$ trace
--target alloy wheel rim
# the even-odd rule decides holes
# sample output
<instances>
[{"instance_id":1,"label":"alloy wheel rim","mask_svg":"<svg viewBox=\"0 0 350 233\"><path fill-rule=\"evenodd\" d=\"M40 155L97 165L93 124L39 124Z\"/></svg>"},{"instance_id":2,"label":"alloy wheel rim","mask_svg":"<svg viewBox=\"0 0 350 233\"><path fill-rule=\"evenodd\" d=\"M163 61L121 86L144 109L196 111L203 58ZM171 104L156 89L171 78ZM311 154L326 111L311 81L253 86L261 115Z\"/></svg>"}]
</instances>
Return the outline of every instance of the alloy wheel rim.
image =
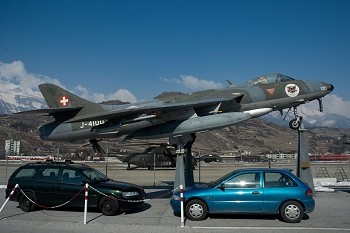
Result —
<instances>
[{"instance_id":1,"label":"alloy wheel rim","mask_svg":"<svg viewBox=\"0 0 350 233\"><path fill-rule=\"evenodd\" d=\"M189 211L191 215L192 216L196 218L200 218L198 217L202 216L203 212L203 207L201 205L197 204L193 204L193 206L192 204L189 210L191 211Z\"/></svg>"},{"instance_id":2,"label":"alloy wheel rim","mask_svg":"<svg viewBox=\"0 0 350 233\"><path fill-rule=\"evenodd\" d=\"M288 205L285 210L286 216L291 219L295 219L299 217L300 216L300 212L299 208L295 205Z\"/></svg>"}]
</instances>

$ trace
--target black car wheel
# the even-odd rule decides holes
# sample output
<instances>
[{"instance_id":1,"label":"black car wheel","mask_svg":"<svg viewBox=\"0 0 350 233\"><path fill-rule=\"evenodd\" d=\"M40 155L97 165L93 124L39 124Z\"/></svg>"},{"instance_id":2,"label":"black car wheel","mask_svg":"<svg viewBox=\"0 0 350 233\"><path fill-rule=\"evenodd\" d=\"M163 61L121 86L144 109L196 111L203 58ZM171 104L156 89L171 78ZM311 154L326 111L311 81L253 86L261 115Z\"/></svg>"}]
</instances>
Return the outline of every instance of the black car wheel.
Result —
<instances>
[{"instance_id":1,"label":"black car wheel","mask_svg":"<svg viewBox=\"0 0 350 233\"><path fill-rule=\"evenodd\" d=\"M283 203L280 208L280 213L281 217L285 222L290 223L297 223L301 221L303 217L303 209L300 203L299 203L295 201L288 201L284 203Z\"/></svg>"},{"instance_id":2,"label":"black car wheel","mask_svg":"<svg viewBox=\"0 0 350 233\"><path fill-rule=\"evenodd\" d=\"M186 206L186 214L187 218L194 221L198 221L203 220L207 217L208 211L206 204L203 201L196 199L189 201Z\"/></svg>"},{"instance_id":3,"label":"black car wheel","mask_svg":"<svg viewBox=\"0 0 350 233\"><path fill-rule=\"evenodd\" d=\"M112 216L117 214L119 209L119 205L117 200L115 197L109 196L105 196L101 199L100 203L100 207L102 214L108 216Z\"/></svg>"},{"instance_id":4,"label":"black car wheel","mask_svg":"<svg viewBox=\"0 0 350 233\"><path fill-rule=\"evenodd\" d=\"M25 195L22 194L19 199L19 206L22 211L27 212L34 211L36 206L33 202L37 201L36 200L36 195L30 192L26 192Z\"/></svg>"}]
</instances>

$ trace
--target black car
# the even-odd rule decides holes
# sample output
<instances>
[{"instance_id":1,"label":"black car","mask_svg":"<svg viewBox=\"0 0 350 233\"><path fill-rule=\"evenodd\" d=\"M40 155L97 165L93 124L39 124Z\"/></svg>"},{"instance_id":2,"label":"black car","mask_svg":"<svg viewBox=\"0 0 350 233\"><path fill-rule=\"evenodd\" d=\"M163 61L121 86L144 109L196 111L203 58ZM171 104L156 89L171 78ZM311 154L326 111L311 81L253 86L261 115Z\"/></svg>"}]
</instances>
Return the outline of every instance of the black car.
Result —
<instances>
[{"instance_id":1,"label":"black car","mask_svg":"<svg viewBox=\"0 0 350 233\"><path fill-rule=\"evenodd\" d=\"M101 211L103 215L115 215L122 210L131 209L144 203L145 193L143 188L133 184L118 181L110 179L99 171L86 165L70 162L38 162L24 165L20 167L10 176L6 190L6 199L10 194L17 183L19 186L10 198L10 200L19 202L19 206L24 212L33 211L36 207L47 208L53 208L61 206L69 206L84 207L84 192L85 183L89 183L88 196L88 207L96 207Z\"/></svg>"}]
</instances>

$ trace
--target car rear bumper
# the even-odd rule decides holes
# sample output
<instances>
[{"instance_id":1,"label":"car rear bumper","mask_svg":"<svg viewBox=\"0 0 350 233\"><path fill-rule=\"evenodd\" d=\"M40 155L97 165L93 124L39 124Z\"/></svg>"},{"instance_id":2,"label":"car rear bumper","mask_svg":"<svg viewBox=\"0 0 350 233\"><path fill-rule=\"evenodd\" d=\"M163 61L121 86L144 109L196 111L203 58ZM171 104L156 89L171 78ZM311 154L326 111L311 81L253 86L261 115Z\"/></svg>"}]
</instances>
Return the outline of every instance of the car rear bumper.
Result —
<instances>
[{"instance_id":1,"label":"car rear bumper","mask_svg":"<svg viewBox=\"0 0 350 233\"><path fill-rule=\"evenodd\" d=\"M314 211L315 205L315 201L312 197L312 199L303 200L303 202L305 209L305 213L310 213Z\"/></svg>"}]
</instances>

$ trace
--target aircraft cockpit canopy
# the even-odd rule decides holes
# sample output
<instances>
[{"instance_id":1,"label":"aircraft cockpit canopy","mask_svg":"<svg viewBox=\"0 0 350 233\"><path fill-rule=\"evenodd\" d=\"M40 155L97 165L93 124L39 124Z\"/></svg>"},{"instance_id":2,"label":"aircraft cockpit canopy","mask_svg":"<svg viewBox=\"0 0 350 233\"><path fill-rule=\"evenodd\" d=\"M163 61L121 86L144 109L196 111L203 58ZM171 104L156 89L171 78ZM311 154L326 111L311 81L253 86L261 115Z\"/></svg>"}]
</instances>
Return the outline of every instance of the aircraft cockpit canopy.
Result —
<instances>
[{"instance_id":1,"label":"aircraft cockpit canopy","mask_svg":"<svg viewBox=\"0 0 350 233\"><path fill-rule=\"evenodd\" d=\"M283 82L295 80L295 79L292 78L282 74L276 73L271 73L273 74L268 74L260 76L256 78L249 80L242 84L237 86L251 86L267 84L271 84Z\"/></svg>"}]
</instances>

